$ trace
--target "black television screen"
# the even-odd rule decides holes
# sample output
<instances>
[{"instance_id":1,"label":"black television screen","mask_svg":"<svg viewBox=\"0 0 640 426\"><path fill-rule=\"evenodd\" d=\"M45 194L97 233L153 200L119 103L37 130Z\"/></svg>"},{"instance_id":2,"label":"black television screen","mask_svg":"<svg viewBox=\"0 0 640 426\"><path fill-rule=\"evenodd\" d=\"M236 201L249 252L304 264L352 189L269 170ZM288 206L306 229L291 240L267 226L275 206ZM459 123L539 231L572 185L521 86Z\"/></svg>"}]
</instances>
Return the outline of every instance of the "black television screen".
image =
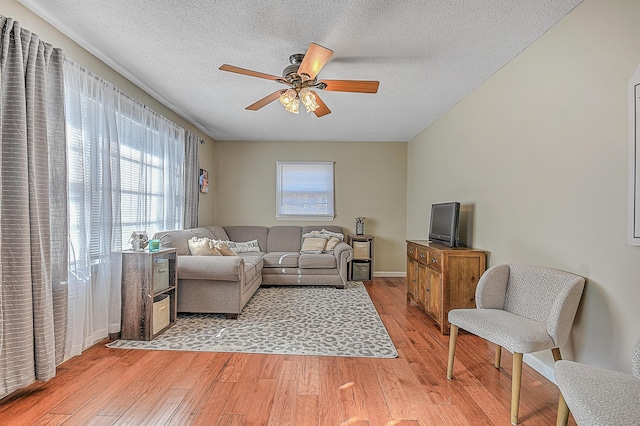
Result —
<instances>
[{"instance_id":1,"label":"black television screen","mask_svg":"<svg viewBox=\"0 0 640 426\"><path fill-rule=\"evenodd\" d=\"M460 204L457 202L448 202L446 203L439 203L431 205L431 213L429 231L429 240L434 243L444 245L450 247L457 247L459 219Z\"/></svg>"}]
</instances>

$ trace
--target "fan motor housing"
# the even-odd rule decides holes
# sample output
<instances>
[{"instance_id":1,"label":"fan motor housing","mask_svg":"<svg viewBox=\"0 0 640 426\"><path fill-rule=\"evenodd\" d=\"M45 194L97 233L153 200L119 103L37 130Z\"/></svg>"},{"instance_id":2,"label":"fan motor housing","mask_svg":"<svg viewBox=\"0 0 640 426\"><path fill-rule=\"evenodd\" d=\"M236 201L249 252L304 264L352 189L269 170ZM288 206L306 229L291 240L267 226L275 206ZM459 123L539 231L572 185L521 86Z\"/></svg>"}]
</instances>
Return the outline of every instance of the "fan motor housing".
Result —
<instances>
[{"instance_id":1,"label":"fan motor housing","mask_svg":"<svg viewBox=\"0 0 640 426\"><path fill-rule=\"evenodd\" d=\"M294 64L287 66L283 71L282 76L286 78L288 76L292 74L297 74L300 64Z\"/></svg>"},{"instance_id":2,"label":"fan motor housing","mask_svg":"<svg viewBox=\"0 0 640 426\"><path fill-rule=\"evenodd\" d=\"M292 74L297 74L299 68L305 56L305 54L294 54L289 57L289 61L291 65L287 66L283 71L282 76L286 78L288 76Z\"/></svg>"}]
</instances>

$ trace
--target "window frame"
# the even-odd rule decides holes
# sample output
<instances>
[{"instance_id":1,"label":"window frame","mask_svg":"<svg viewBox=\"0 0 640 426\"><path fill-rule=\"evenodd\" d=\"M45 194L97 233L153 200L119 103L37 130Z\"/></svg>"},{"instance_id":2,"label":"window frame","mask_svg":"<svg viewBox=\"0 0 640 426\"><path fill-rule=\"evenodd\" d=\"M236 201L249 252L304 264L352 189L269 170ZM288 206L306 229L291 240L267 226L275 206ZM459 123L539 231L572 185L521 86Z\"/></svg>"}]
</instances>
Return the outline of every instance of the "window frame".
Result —
<instances>
[{"instance_id":1,"label":"window frame","mask_svg":"<svg viewBox=\"0 0 640 426\"><path fill-rule=\"evenodd\" d=\"M333 221L335 218L335 161L276 161L276 220L294 220L317 221ZM306 191L310 193L323 193L327 196L326 201L327 213L318 213L316 207L316 211L308 214L299 212L293 212L287 211L284 207L284 195L286 182L287 166L292 168L301 166L314 167L323 167L328 174L324 176L326 184L330 184L330 190L320 191ZM304 191L299 192L304 193Z\"/></svg>"}]
</instances>

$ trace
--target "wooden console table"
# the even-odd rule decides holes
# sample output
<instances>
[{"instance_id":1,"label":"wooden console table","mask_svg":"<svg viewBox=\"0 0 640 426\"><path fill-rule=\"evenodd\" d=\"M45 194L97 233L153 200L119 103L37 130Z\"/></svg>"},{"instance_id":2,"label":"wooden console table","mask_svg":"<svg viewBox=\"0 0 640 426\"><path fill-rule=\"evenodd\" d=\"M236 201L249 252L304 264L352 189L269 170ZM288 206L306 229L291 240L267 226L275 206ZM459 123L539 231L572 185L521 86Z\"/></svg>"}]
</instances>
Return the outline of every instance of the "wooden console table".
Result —
<instances>
[{"instance_id":1,"label":"wooden console table","mask_svg":"<svg viewBox=\"0 0 640 426\"><path fill-rule=\"evenodd\" d=\"M151 340L156 336L175 324L177 316L177 293L176 248L167 248L156 252L144 251L122 251L122 286L121 291L122 309L120 338L127 340Z\"/></svg>"},{"instance_id":2,"label":"wooden console table","mask_svg":"<svg viewBox=\"0 0 640 426\"><path fill-rule=\"evenodd\" d=\"M486 269L487 251L468 248L452 248L433 244L425 240L407 240L407 301L413 301L431 317L438 325L442 334L448 334L450 327L447 317L450 310L458 308L475 308L475 291L479 279Z\"/></svg>"}]
</instances>

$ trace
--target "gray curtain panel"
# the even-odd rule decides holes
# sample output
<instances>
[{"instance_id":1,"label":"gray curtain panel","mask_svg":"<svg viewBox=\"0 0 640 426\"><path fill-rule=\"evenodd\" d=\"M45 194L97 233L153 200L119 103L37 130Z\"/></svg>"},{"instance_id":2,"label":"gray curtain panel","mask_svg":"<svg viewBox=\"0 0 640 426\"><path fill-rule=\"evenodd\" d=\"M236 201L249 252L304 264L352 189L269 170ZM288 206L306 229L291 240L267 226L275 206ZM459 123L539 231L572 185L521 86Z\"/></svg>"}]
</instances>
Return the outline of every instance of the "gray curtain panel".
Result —
<instances>
[{"instance_id":1,"label":"gray curtain panel","mask_svg":"<svg viewBox=\"0 0 640 426\"><path fill-rule=\"evenodd\" d=\"M198 226L199 183L199 157L198 153L199 145L199 139L196 134L189 131L185 131L185 200L184 223L184 229L190 229Z\"/></svg>"},{"instance_id":2,"label":"gray curtain panel","mask_svg":"<svg viewBox=\"0 0 640 426\"><path fill-rule=\"evenodd\" d=\"M0 253L0 398L37 380L47 380L54 377L57 363L62 362L67 317L67 177L62 65L64 56L61 51L39 40L38 36L21 28L19 22L0 16Z\"/></svg>"}]
</instances>

